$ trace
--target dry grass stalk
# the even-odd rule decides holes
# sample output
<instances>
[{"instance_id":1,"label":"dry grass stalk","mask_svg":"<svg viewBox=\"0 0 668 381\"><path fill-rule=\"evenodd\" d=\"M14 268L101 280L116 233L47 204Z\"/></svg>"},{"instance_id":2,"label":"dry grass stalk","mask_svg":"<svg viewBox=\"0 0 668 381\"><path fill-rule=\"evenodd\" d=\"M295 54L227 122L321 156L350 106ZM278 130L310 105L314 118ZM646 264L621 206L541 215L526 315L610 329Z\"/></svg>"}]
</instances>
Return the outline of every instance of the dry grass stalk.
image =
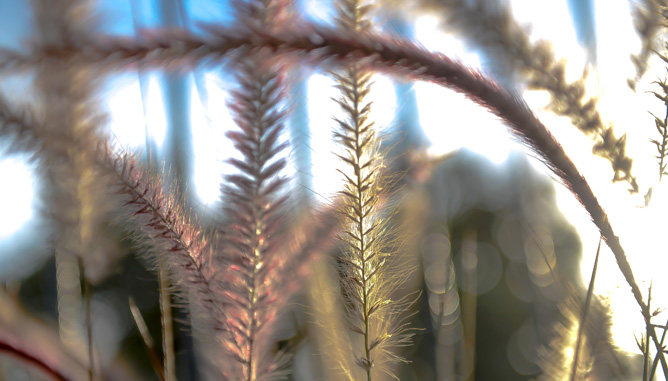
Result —
<instances>
[{"instance_id":1,"label":"dry grass stalk","mask_svg":"<svg viewBox=\"0 0 668 381\"><path fill-rule=\"evenodd\" d=\"M340 128L333 135L346 152L338 156L344 166L339 171L344 179L344 190L340 192L343 201L340 209L343 229L340 238L344 245L341 261L341 275L348 313L349 327L353 332L352 346L356 364L365 376L353 371L354 379L365 378L369 381L381 377L379 371L393 376L390 365L403 359L395 354L396 347L408 344L412 335L401 322L401 315L405 313L409 303L406 299L392 300L392 293L407 275L401 277L392 273L389 262L395 248L388 241L391 234L388 230L386 212L381 209L380 190L384 187L382 155L379 150L377 132L369 118L372 103L366 100L371 88L371 73L360 65L352 64L335 74L341 96L336 101L342 109L343 117L335 120ZM343 30L365 31L370 28L367 14L370 6L354 0L344 0L338 3L337 26Z\"/></svg>"}]
</instances>

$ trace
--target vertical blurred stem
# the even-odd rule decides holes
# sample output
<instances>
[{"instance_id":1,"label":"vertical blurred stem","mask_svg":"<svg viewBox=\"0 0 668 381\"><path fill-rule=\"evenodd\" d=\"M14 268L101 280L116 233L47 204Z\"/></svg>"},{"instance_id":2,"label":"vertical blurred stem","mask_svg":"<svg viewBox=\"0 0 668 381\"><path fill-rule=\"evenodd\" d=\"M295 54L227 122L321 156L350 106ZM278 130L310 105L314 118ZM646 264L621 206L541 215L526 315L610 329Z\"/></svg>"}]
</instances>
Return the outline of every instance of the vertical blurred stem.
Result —
<instances>
[{"instance_id":1,"label":"vertical blurred stem","mask_svg":"<svg viewBox=\"0 0 668 381\"><path fill-rule=\"evenodd\" d=\"M129 297L129 308L135 322L136 327L144 343L145 348L150 361L160 381L165 381L165 375L163 363L161 361L159 356L156 352L154 342L141 312L134 301L132 297Z\"/></svg>"},{"instance_id":2,"label":"vertical blurred stem","mask_svg":"<svg viewBox=\"0 0 668 381\"><path fill-rule=\"evenodd\" d=\"M164 379L170 381L175 380L175 367L174 344L173 323L171 299L171 294L169 290L169 275L162 264L159 264L158 274L159 286L159 299L161 316L163 361L161 365ZM157 145L150 133L148 124L145 122L145 154L148 159L149 163L157 162ZM140 67L138 73L138 79L144 114L145 117L147 114L147 106L148 88L146 78ZM141 27L140 14L136 5L133 1L132 11L134 27L137 32Z\"/></svg>"},{"instance_id":3,"label":"vertical blurred stem","mask_svg":"<svg viewBox=\"0 0 668 381\"><path fill-rule=\"evenodd\" d=\"M77 258L78 260L79 273L83 292L83 299L85 311L85 323L87 343L88 365L88 373L89 381L93 381L95 372L93 340L91 311L90 304L91 299L90 286L85 276L85 269L84 264L81 258Z\"/></svg>"},{"instance_id":4,"label":"vertical blurred stem","mask_svg":"<svg viewBox=\"0 0 668 381\"><path fill-rule=\"evenodd\" d=\"M333 266L325 260L314 262L308 281L308 294L313 312L313 337L317 350L328 355L318 356L321 361L320 369L322 373L318 379L336 379L353 380L354 378L351 372L355 360L350 347L350 342L347 336L339 334L345 331L345 322L341 314L339 314L338 279Z\"/></svg>"},{"instance_id":5,"label":"vertical blurred stem","mask_svg":"<svg viewBox=\"0 0 668 381\"><path fill-rule=\"evenodd\" d=\"M650 365L651 356L650 349L650 334L649 329L651 322L647 320L646 325L646 330L643 345L644 345L643 356L643 381L649 381ZM652 288L650 283L648 295L647 307L651 312L651 292Z\"/></svg>"},{"instance_id":6,"label":"vertical blurred stem","mask_svg":"<svg viewBox=\"0 0 668 381\"><path fill-rule=\"evenodd\" d=\"M452 293L457 293L457 280L455 276L454 265L452 259L449 233L446 231L446 235L448 239L448 247L444 254L444 261L445 287L444 291L439 297L439 315L436 322L435 333L435 363L436 379L440 380L457 378L457 348L452 339L452 329L446 330L446 316L454 313L460 315L459 297L457 303L456 311L449 311L446 315L446 309L449 305L448 299Z\"/></svg>"},{"instance_id":7,"label":"vertical blurred stem","mask_svg":"<svg viewBox=\"0 0 668 381\"><path fill-rule=\"evenodd\" d=\"M659 357L657 354L654 359L652 365L649 376L650 379L654 379L653 378L656 372L659 361ZM661 337L660 343L660 347L664 348L663 347L664 341L665 341L666 335L668 332L668 320L663 327L659 326L656 328L661 328L663 329L663 333Z\"/></svg>"},{"instance_id":8,"label":"vertical blurred stem","mask_svg":"<svg viewBox=\"0 0 668 381\"><path fill-rule=\"evenodd\" d=\"M477 235L475 230L470 230L465 233L462 242L462 268L465 279L462 295L462 317L464 336L463 343L463 369L466 376L466 380L475 380L475 348L477 297Z\"/></svg>"},{"instance_id":9,"label":"vertical blurred stem","mask_svg":"<svg viewBox=\"0 0 668 381\"><path fill-rule=\"evenodd\" d=\"M174 343L173 330L172 308L171 303L171 297L168 272L161 265L158 274L159 278L160 296L160 307L162 323L162 345L164 357L164 376L166 381L172 381L176 380L175 373Z\"/></svg>"},{"instance_id":10,"label":"vertical blurred stem","mask_svg":"<svg viewBox=\"0 0 668 381\"><path fill-rule=\"evenodd\" d=\"M95 148L101 142L97 133L97 113L91 100L95 87L95 79L88 70L71 62L55 60L36 69L35 89L44 109L44 120L48 120L49 140L51 147L46 155L44 168L50 187L47 200L52 218L55 244L57 297L59 332L63 344L75 352L88 353L88 379L92 380L95 374L88 283L84 273L83 259L95 264L96 247L95 242L106 207L99 196L101 191L94 166ZM95 29L90 22L92 2L80 0L59 1L47 0L32 0L31 4L35 23L34 41L39 48L57 50L83 40ZM85 325L82 325L82 306L84 302ZM82 285L86 299L82 301Z\"/></svg>"},{"instance_id":11,"label":"vertical blurred stem","mask_svg":"<svg viewBox=\"0 0 668 381\"><path fill-rule=\"evenodd\" d=\"M44 107L44 118L49 121L47 128L51 134L49 143L58 148L56 153L51 153L46 160L45 173L50 188L47 197L54 230L57 302L59 335L63 345L74 352L81 351L84 344L81 320L82 304L81 276L77 256L84 252L82 239L86 239L89 226L83 225L90 221L82 206L85 201L79 196L88 189L81 179L90 168L81 147L85 145L82 135L91 135L88 126L81 122L90 90L86 75L65 63L52 63L39 68L35 74L35 90ZM85 19L82 8L78 8L81 17L73 17L71 10L77 7L77 1L59 2L44 0L32 0L31 4L35 23L33 37L37 47L54 49L61 47L75 36ZM80 74L80 81L74 80ZM79 109L72 106L75 102Z\"/></svg>"},{"instance_id":12,"label":"vertical blurred stem","mask_svg":"<svg viewBox=\"0 0 668 381\"><path fill-rule=\"evenodd\" d=\"M578 360L582 344L582 340L584 333L584 329L589 308L592 299L595 281L596 277L601 246L603 237L600 237L596 254L593 268L585 300L585 303L582 309L575 348L571 373L571 381L576 380L577 372Z\"/></svg>"},{"instance_id":13,"label":"vertical blurred stem","mask_svg":"<svg viewBox=\"0 0 668 381\"><path fill-rule=\"evenodd\" d=\"M190 91L187 74L167 73L163 83L163 95L167 125L167 129L164 152L164 157L170 168L173 183L176 185L178 192L187 198L191 194L189 185L193 174L192 167L193 158L192 139L189 119L190 113ZM169 277L167 270L161 267L159 271L160 293L160 301L162 317L162 326L165 379L169 381L175 380L175 362L172 313ZM164 27L184 27L185 21L184 8L181 0L162 0L160 4L161 20Z\"/></svg>"},{"instance_id":14,"label":"vertical blurred stem","mask_svg":"<svg viewBox=\"0 0 668 381\"><path fill-rule=\"evenodd\" d=\"M79 270L75 256L65 250L61 250L58 245L55 253L58 321L59 336L65 347L75 351L80 348L81 340L79 319L82 300L81 289L79 281L80 277Z\"/></svg>"}]
</instances>

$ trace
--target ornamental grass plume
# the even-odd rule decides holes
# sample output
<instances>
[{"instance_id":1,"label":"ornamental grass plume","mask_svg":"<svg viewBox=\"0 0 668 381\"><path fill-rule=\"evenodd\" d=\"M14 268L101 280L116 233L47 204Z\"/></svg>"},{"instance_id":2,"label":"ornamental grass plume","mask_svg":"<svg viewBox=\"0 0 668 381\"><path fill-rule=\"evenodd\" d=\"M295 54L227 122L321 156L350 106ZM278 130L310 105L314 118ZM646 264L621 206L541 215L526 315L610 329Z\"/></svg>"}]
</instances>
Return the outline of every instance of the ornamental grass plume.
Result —
<instances>
[{"instance_id":1,"label":"ornamental grass plume","mask_svg":"<svg viewBox=\"0 0 668 381\"><path fill-rule=\"evenodd\" d=\"M222 187L224 213L229 222L223 233L224 248L223 255L217 258L220 267L230 269L224 274L220 274L221 292L227 306L227 329L232 335L225 345L230 356L227 362L240 364L238 371L230 366L225 376L230 379L258 380L278 377L285 366L282 352L273 353L272 328L278 316L278 299L288 297L276 293L279 280L273 255L277 255L278 247L277 235L279 226L284 220L283 209L287 199L284 188L288 179L279 175L287 161L279 156L288 143L282 142L285 115L283 73L272 57L261 52L252 52L249 56L239 60L237 79L240 88L233 92L230 107L240 131L227 132L227 136L243 156L243 160L232 159L228 160L241 173L225 176L226 184ZM236 2L240 14L238 18L257 28L271 30L281 24L281 15L287 11L281 1Z\"/></svg>"},{"instance_id":2,"label":"ornamental grass plume","mask_svg":"<svg viewBox=\"0 0 668 381\"><path fill-rule=\"evenodd\" d=\"M412 334L401 321L410 304L407 299L393 300L392 293L410 273L406 268L401 276L390 269L393 253L396 249L389 241L392 233L388 231L387 211L381 209L380 191L386 186L383 176L383 162L376 129L369 116L373 102L367 100L371 85L371 73L360 65L352 64L333 74L338 83L337 87L341 94L336 101L342 110L342 117L336 120L338 127L333 136L344 149L344 153L337 154L343 166L338 170L345 180L341 193L342 203L339 209L343 226L340 235L343 246L340 261L341 284L344 292L349 328L353 333L351 344L358 372L348 370L349 380L368 379L377 379L380 371L392 375L391 363L404 360L395 353L397 347L409 345ZM371 27L367 16L370 6L355 0L343 0L338 3L337 27L343 30L366 31Z\"/></svg>"}]
</instances>

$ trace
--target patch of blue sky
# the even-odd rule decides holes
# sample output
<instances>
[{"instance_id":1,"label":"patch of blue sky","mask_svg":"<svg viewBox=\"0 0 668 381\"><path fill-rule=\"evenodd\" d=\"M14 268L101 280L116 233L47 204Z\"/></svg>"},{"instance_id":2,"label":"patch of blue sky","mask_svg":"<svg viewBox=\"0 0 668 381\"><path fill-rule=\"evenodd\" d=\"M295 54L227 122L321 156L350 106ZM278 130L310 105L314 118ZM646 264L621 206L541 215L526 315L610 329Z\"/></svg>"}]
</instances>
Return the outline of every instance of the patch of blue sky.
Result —
<instances>
[{"instance_id":1,"label":"patch of blue sky","mask_svg":"<svg viewBox=\"0 0 668 381\"><path fill-rule=\"evenodd\" d=\"M96 29L101 33L110 35L127 36L135 36L135 30L133 20L133 7L139 8L149 2L143 1L113 0L98 0L97 5L96 14L100 16L94 21L98 22Z\"/></svg>"},{"instance_id":2,"label":"patch of blue sky","mask_svg":"<svg viewBox=\"0 0 668 381\"><path fill-rule=\"evenodd\" d=\"M233 24L235 20L235 13L228 1L194 0L184 0L184 7L188 16L191 27L197 28L199 24L206 23L215 23L224 26L229 26Z\"/></svg>"},{"instance_id":3,"label":"patch of blue sky","mask_svg":"<svg viewBox=\"0 0 668 381\"><path fill-rule=\"evenodd\" d=\"M190 30L198 30L198 25L205 23L215 23L221 25L231 25L234 21L234 12L227 1L196 0L184 0L180 2L175 0L144 0L140 1L120 0L100 0L98 7L99 13L105 15L104 21L99 27L102 32L115 35L134 35L136 28L150 29L164 27L165 21L164 7L175 9L181 20Z\"/></svg>"},{"instance_id":4,"label":"patch of blue sky","mask_svg":"<svg viewBox=\"0 0 668 381\"><path fill-rule=\"evenodd\" d=\"M34 24L29 1L5 0L0 0L0 15L12 15L9 17L3 17L0 23L0 48L19 50L25 48L24 43L28 41L32 34Z\"/></svg>"}]
</instances>

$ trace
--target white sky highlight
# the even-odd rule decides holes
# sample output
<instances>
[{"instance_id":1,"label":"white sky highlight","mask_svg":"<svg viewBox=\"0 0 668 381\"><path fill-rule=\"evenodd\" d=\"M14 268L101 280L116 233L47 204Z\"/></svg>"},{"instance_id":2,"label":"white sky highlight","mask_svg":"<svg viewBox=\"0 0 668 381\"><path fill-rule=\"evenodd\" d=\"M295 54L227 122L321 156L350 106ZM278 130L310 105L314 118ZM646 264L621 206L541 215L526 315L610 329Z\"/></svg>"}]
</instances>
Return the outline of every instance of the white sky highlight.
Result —
<instances>
[{"instance_id":1,"label":"white sky highlight","mask_svg":"<svg viewBox=\"0 0 668 381\"><path fill-rule=\"evenodd\" d=\"M31 169L23 160L17 158L0 156L0 177L3 181L4 185L0 187L0 216L4 216L0 220L0 240L6 239L10 237L19 230L27 222L32 218L33 213L32 204L34 195L33 176Z\"/></svg>"}]
</instances>

